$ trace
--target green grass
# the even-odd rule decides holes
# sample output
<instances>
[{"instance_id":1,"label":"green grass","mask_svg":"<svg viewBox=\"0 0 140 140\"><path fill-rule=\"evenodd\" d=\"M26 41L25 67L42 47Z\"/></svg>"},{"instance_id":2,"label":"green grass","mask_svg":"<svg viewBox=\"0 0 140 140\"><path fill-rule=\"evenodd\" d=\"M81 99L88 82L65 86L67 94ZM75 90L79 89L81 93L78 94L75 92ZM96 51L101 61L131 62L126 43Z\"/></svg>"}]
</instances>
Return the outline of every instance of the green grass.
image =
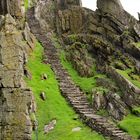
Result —
<instances>
[{"instance_id":1,"label":"green grass","mask_svg":"<svg viewBox=\"0 0 140 140\"><path fill-rule=\"evenodd\" d=\"M138 43L133 43L136 47L140 48L140 42L136 42Z\"/></svg>"},{"instance_id":2,"label":"green grass","mask_svg":"<svg viewBox=\"0 0 140 140\"><path fill-rule=\"evenodd\" d=\"M24 4L26 11L28 8L28 0L24 0Z\"/></svg>"},{"instance_id":3,"label":"green grass","mask_svg":"<svg viewBox=\"0 0 140 140\"><path fill-rule=\"evenodd\" d=\"M91 93L93 88L96 87L96 78L99 77L106 77L103 75L95 73L95 70L94 71L95 75L94 73L95 76L89 78L85 77L83 77L79 76L79 75L76 70L75 71L71 63L67 61L65 55L64 51L62 51L61 53L60 60L61 58L61 62L64 68L67 69L67 70L69 73L74 82L86 93L87 91L87 93ZM95 69L95 67L93 68Z\"/></svg>"},{"instance_id":4,"label":"green grass","mask_svg":"<svg viewBox=\"0 0 140 140\"><path fill-rule=\"evenodd\" d=\"M132 108L132 113L140 117L140 107L136 106Z\"/></svg>"},{"instance_id":5,"label":"green grass","mask_svg":"<svg viewBox=\"0 0 140 140\"><path fill-rule=\"evenodd\" d=\"M130 114L124 118L120 123L119 121L119 127L127 132L135 138L136 138L140 137L140 117L134 116L136 115L130 115Z\"/></svg>"},{"instance_id":6,"label":"green grass","mask_svg":"<svg viewBox=\"0 0 140 140\"><path fill-rule=\"evenodd\" d=\"M33 90L35 98L37 105L37 109L36 116L39 123L38 129L39 133L38 131L39 140L104 140L104 138L100 135L93 131L91 131L91 129L87 127L78 120L74 120L73 118L77 116L70 106L69 106L65 100L61 95L58 88L58 83L53 72L50 67L51 66L42 63L42 56L43 50L40 44L38 42L34 51L30 57L27 67L30 71L32 75L32 80L26 79L28 86ZM53 119L56 119L57 121L54 131L53 129L49 134L45 135L43 133L43 129L45 124L46 124ZM41 91L43 91L46 93L46 97L47 97L46 101L42 101L39 96ZM48 79L46 80L41 80L41 75L44 74L44 73L48 75ZM76 127L80 127L82 128L80 131L76 132L72 132L72 129ZM32 139L35 140L35 134L33 133Z\"/></svg>"},{"instance_id":7,"label":"green grass","mask_svg":"<svg viewBox=\"0 0 140 140\"><path fill-rule=\"evenodd\" d=\"M132 69L125 70L121 70L117 69L117 73L118 72L127 79L133 84L139 88L140 88L140 81L138 80L134 80L127 74L132 71L130 70ZM136 78L139 78L138 75L134 75L138 77Z\"/></svg>"}]
</instances>

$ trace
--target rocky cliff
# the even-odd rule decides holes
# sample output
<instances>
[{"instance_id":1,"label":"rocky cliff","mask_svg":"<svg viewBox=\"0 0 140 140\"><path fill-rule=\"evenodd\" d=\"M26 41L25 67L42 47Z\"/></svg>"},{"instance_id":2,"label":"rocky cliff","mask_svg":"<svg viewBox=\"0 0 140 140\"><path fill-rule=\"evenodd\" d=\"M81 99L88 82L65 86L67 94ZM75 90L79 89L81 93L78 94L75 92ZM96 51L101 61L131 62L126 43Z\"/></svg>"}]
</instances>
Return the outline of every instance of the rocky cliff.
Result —
<instances>
[{"instance_id":1,"label":"rocky cliff","mask_svg":"<svg viewBox=\"0 0 140 140\"><path fill-rule=\"evenodd\" d=\"M26 85L24 81L24 77L26 73L25 65L28 59L28 55L32 50L34 46L34 38L30 31L27 23L25 23L24 6L24 1L10 0L2 0L0 3L0 59L0 113L0 140L27 140L31 139L32 126L29 115L34 111L33 107L34 105L34 101L32 91L26 87Z\"/></svg>"},{"instance_id":2,"label":"rocky cliff","mask_svg":"<svg viewBox=\"0 0 140 140\"><path fill-rule=\"evenodd\" d=\"M137 45L140 40L139 31L140 26L139 22L134 17L124 10L122 5L120 1L110 0L103 1L99 0L97 2L97 11L92 11L88 9L81 7L81 1L64 1L58 0L60 1L47 1L47 5L44 0L43 8L38 2L37 8L39 12L36 13L42 16L37 16L44 30L49 31L48 28L44 28L43 24L48 26L53 31L58 34L62 41L64 48L68 54L68 58L76 69L82 75L89 76L90 66L87 67L88 61L90 65L90 59L85 59L85 54L80 58L78 55L79 47L81 50L83 45L85 45L85 52L88 51L88 53L93 60L96 65L96 70L100 73L107 75L109 78L115 82L115 90L112 90L112 86L106 80L102 79L102 82L99 83L99 86L103 87L107 87L109 93L105 94L105 97L100 97L106 99L107 103L105 108L114 119L121 120L127 113L130 108L130 110L135 106L139 106L140 100L140 89L134 85L133 80L139 80L139 70L140 50ZM52 6L51 11L44 14L48 6L49 2ZM123 75L119 72L124 71L129 78L129 80ZM84 63L78 60L83 58ZM53 24L49 24L49 19ZM75 48L76 55L73 54ZM54 18L45 18L50 16ZM77 48L77 44L82 44L80 45ZM98 99L99 102L103 99ZM52 13L55 16L51 16ZM94 103L98 103L95 100ZM70 50L72 50L71 55Z\"/></svg>"},{"instance_id":3,"label":"rocky cliff","mask_svg":"<svg viewBox=\"0 0 140 140\"><path fill-rule=\"evenodd\" d=\"M138 21L131 15L123 9L120 0L97 0L97 10L95 11L82 7L81 0L33 0L29 1L30 5L34 5L32 18L39 23L40 28L36 28L37 25L30 20L34 34L40 37L46 46L46 40L50 41L48 45L53 46L51 40L55 35L59 41L59 45L62 46L62 50L65 52L67 61L69 61L81 77L94 77L96 83L91 92L86 94L90 95L91 106L97 114L102 110L106 111L108 115L106 117L115 121L122 120L127 114L133 110L133 107L140 107L140 85L139 87L140 79L140 49L139 45L140 39L140 22ZM0 139L5 140L11 139L16 140L31 140L32 125L29 117L32 112L35 112L35 106L33 96L31 90L27 88L25 83L24 78L28 73L25 67L29 54L32 50L34 45L34 38L30 31L25 19L24 1L12 0L1 0L0 5L0 86L0 107L1 111L0 118ZM98 77L97 74L105 75L102 77ZM100 130L98 126L96 130ZM108 133L105 129L102 130ZM79 87L79 94L81 94ZM99 122L97 121L96 127Z\"/></svg>"}]
</instances>

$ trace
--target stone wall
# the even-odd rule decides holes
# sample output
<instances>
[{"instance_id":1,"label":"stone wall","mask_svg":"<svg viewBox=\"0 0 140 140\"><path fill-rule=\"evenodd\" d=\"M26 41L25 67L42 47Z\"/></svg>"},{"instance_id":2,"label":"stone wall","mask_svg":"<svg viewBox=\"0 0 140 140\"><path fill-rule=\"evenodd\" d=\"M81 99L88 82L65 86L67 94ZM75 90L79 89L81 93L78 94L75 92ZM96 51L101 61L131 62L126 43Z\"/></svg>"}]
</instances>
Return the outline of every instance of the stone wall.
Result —
<instances>
[{"instance_id":1,"label":"stone wall","mask_svg":"<svg viewBox=\"0 0 140 140\"><path fill-rule=\"evenodd\" d=\"M110 76L115 80L122 91L122 95L121 95L123 99L124 102L130 107L132 107L136 105L136 106L139 105L140 105L140 89L138 88L134 85L127 79L123 76L118 73L113 67L110 67L106 68L106 71L108 74Z\"/></svg>"}]
</instances>

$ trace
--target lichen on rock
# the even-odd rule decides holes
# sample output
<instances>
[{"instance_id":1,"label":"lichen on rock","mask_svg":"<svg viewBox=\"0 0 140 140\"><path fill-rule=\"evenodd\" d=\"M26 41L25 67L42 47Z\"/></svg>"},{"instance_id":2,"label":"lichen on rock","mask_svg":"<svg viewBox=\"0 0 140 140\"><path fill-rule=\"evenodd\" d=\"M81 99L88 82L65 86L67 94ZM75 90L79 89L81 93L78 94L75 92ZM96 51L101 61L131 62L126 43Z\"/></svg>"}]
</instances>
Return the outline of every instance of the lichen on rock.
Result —
<instances>
[{"instance_id":1,"label":"lichen on rock","mask_svg":"<svg viewBox=\"0 0 140 140\"><path fill-rule=\"evenodd\" d=\"M24 67L27 62L29 53L31 52L34 46L34 37L30 32L30 31L24 23L24 22L21 24L26 26L24 30L24 26L19 27L19 19L16 19L11 16L23 17L22 12L20 8L21 8L20 4L13 1L10 1L11 3L11 5L8 5L7 10L5 9L1 9L1 14L5 14L1 16L0 29L0 98L0 107L1 111L0 120L0 138L4 140L9 139L25 139L30 140L31 138L32 126L30 119L29 114L34 111L33 107L35 103L32 91L26 87L26 85L24 81ZM1 4L5 4L2 1L1 2ZM12 2L15 2L13 5ZM15 4L19 4L18 6ZM9 1L6 1L8 3Z\"/></svg>"}]
</instances>

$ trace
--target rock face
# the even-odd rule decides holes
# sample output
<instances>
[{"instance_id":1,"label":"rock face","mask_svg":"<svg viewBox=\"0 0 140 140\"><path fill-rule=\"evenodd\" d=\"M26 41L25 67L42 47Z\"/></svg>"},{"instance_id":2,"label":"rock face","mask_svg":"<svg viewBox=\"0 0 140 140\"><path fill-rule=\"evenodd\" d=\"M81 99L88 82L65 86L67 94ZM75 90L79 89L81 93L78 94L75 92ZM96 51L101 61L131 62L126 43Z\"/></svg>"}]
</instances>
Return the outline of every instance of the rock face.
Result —
<instances>
[{"instance_id":1,"label":"rock face","mask_svg":"<svg viewBox=\"0 0 140 140\"><path fill-rule=\"evenodd\" d=\"M25 11L24 10L24 0L19 0L21 1L17 0L1 0L0 5L0 14L4 15L8 13L9 13L13 16L19 17L23 16Z\"/></svg>"},{"instance_id":2,"label":"rock face","mask_svg":"<svg viewBox=\"0 0 140 140\"><path fill-rule=\"evenodd\" d=\"M87 51L85 51L85 47L89 47L85 45L77 42L71 46L67 48L67 53L68 51L66 58L67 56L67 58L71 63L76 71L78 72L81 77L90 77L94 75L93 68L93 63L94 63L92 58L90 57L92 56L89 56Z\"/></svg>"},{"instance_id":3,"label":"rock face","mask_svg":"<svg viewBox=\"0 0 140 140\"><path fill-rule=\"evenodd\" d=\"M106 95L107 108L106 109L108 112L110 116L111 116L116 120L122 120L124 116L126 116L128 114L127 109L127 107L125 103L124 103L119 95L114 93L108 93L110 94Z\"/></svg>"},{"instance_id":4,"label":"rock face","mask_svg":"<svg viewBox=\"0 0 140 140\"><path fill-rule=\"evenodd\" d=\"M110 14L116 15L117 14L118 15L124 10L122 5L120 1L121 0L97 0L97 8L102 11L106 13L112 13Z\"/></svg>"},{"instance_id":5,"label":"rock face","mask_svg":"<svg viewBox=\"0 0 140 140\"><path fill-rule=\"evenodd\" d=\"M40 0L42 1L38 1L38 2L35 9L35 15L38 20L40 20L41 27L46 31L50 31L55 29L55 13L54 15L55 11L55 5L54 7L55 2L51 0L45 1L47 0Z\"/></svg>"},{"instance_id":6,"label":"rock face","mask_svg":"<svg viewBox=\"0 0 140 140\"><path fill-rule=\"evenodd\" d=\"M28 57L29 52L31 52L34 46L34 37L30 32L27 22L26 25L23 21L24 15L23 6L23 1L9 0L2 0L0 3L0 14L2 14L0 17L0 111L1 109L0 116L0 139L2 140L6 140L10 139L17 140L17 139L22 140L30 140L31 138L32 126L29 115L33 112L35 112L34 106L35 106L33 95L31 90L27 88L25 83L24 80L25 64L27 63ZM19 23L19 20L22 24L22 27ZM16 17L15 19L12 17ZM20 26L20 31L19 29Z\"/></svg>"},{"instance_id":7,"label":"rock face","mask_svg":"<svg viewBox=\"0 0 140 140\"><path fill-rule=\"evenodd\" d=\"M66 9L70 7L75 5L76 6L81 6L82 4L81 0L57 0L57 4L60 9Z\"/></svg>"}]
</instances>

